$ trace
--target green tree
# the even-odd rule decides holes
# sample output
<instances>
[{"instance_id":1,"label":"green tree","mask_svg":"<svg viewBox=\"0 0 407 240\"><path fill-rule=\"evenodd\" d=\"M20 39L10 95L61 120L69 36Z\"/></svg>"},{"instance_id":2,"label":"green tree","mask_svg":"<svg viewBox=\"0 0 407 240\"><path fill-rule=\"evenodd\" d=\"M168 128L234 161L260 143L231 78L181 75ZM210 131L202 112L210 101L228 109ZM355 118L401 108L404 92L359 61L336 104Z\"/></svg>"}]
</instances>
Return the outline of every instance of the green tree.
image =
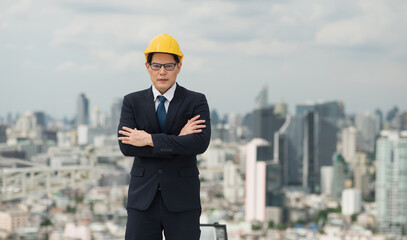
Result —
<instances>
[{"instance_id":1,"label":"green tree","mask_svg":"<svg viewBox=\"0 0 407 240\"><path fill-rule=\"evenodd\" d=\"M40 224L40 226L52 226L53 225L50 219L48 218L44 218Z\"/></svg>"},{"instance_id":2,"label":"green tree","mask_svg":"<svg viewBox=\"0 0 407 240\"><path fill-rule=\"evenodd\" d=\"M252 230L255 231L263 229L262 228L262 226L257 224L253 224L251 227Z\"/></svg>"},{"instance_id":3,"label":"green tree","mask_svg":"<svg viewBox=\"0 0 407 240\"><path fill-rule=\"evenodd\" d=\"M280 224L277 225L277 229L279 230L283 230L287 228L285 225L280 223Z\"/></svg>"},{"instance_id":4,"label":"green tree","mask_svg":"<svg viewBox=\"0 0 407 240\"><path fill-rule=\"evenodd\" d=\"M66 209L66 212L69 213L76 213L76 208L74 207L72 207L68 205Z\"/></svg>"},{"instance_id":5,"label":"green tree","mask_svg":"<svg viewBox=\"0 0 407 240\"><path fill-rule=\"evenodd\" d=\"M356 222L358 214L356 213L355 213L351 215L351 220L352 222Z\"/></svg>"}]
</instances>

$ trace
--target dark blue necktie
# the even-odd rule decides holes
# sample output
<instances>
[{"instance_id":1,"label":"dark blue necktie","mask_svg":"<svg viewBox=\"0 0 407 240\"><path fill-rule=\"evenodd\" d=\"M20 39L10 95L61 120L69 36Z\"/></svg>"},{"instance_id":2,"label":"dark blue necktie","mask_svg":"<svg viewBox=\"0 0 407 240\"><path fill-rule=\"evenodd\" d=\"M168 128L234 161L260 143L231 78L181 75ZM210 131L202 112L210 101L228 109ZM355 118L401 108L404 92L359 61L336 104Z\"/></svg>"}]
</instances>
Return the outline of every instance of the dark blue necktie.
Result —
<instances>
[{"instance_id":1,"label":"dark blue necktie","mask_svg":"<svg viewBox=\"0 0 407 240\"><path fill-rule=\"evenodd\" d=\"M157 117L160 127L161 131L164 132L166 117L166 112L165 108L164 103L166 100L167 99L163 96L157 96L160 102L157 109Z\"/></svg>"}]
</instances>

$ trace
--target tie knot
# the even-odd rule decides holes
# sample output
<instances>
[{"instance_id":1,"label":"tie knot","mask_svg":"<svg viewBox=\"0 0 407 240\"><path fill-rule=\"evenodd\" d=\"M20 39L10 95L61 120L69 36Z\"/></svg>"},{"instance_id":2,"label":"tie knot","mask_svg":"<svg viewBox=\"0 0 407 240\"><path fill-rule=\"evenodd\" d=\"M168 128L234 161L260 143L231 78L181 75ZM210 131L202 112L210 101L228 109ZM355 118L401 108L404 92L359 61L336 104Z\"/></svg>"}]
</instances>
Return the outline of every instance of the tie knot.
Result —
<instances>
[{"instance_id":1,"label":"tie knot","mask_svg":"<svg viewBox=\"0 0 407 240\"><path fill-rule=\"evenodd\" d=\"M163 96L161 95L156 97L159 99L160 103L164 103L166 100L167 99Z\"/></svg>"}]
</instances>

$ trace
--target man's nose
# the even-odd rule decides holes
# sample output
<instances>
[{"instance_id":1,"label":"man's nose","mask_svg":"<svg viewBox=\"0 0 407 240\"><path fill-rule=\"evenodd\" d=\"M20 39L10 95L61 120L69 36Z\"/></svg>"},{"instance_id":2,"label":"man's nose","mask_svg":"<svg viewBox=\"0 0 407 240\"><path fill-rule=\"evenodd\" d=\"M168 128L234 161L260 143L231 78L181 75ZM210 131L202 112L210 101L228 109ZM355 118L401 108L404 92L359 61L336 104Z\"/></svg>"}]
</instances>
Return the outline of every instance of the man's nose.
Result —
<instances>
[{"instance_id":1,"label":"man's nose","mask_svg":"<svg viewBox=\"0 0 407 240\"><path fill-rule=\"evenodd\" d=\"M159 74L165 74L166 72L165 67L164 69L164 65L163 64L159 70Z\"/></svg>"}]
</instances>

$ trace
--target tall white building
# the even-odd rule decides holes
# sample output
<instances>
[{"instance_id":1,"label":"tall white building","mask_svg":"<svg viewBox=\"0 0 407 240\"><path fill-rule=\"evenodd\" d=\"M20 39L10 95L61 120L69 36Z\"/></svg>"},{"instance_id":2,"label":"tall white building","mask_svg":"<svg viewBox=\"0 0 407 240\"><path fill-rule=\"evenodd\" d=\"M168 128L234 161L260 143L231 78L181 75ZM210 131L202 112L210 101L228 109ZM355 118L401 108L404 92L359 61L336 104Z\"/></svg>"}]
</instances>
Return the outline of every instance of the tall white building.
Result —
<instances>
[{"instance_id":1,"label":"tall white building","mask_svg":"<svg viewBox=\"0 0 407 240\"><path fill-rule=\"evenodd\" d=\"M101 111L100 111L98 107L95 107L93 111L92 110L91 119L91 126L95 128L102 127L106 127L108 119L107 120L107 115L105 112Z\"/></svg>"},{"instance_id":2,"label":"tall white building","mask_svg":"<svg viewBox=\"0 0 407 240\"><path fill-rule=\"evenodd\" d=\"M343 129L341 133L342 143L342 155L345 159L345 161L351 164L352 168L354 167L353 161L356 153L357 134L357 130L355 127L351 126Z\"/></svg>"},{"instance_id":3,"label":"tall white building","mask_svg":"<svg viewBox=\"0 0 407 240\"><path fill-rule=\"evenodd\" d=\"M362 205L361 206L362 201L361 192L359 189L344 189L342 193L342 199L341 203L342 209L342 214L344 215L351 216L349 215L360 213Z\"/></svg>"},{"instance_id":4,"label":"tall white building","mask_svg":"<svg viewBox=\"0 0 407 240\"><path fill-rule=\"evenodd\" d=\"M332 194L333 178L334 173L333 169L334 170L332 166L322 166L321 169L321 193L326 195L329 196Z\"/></svg>"},{"instance_id":5,"label":"tall white building","mask_svg":"<svg viewBox=\"0 0 407 240\"><path fill-rule=\"evenodd\" d=\"M266 162L262 161L257 161L258 149L259 146L269 146L269 143L263 139L256 138L249 142L246 146L246 167L245 194L245 221L251 221L256 220L264 222L266 218Z\"/></svg>"},{"instance_id":6,"label":"tall white building","mask_svg":"<svg viewBox=\"0 0 407 240\"><path fill-rule=\"evenodd\" d=\"M273 221L276 223L280 223L282 218L282 209L284 201L284 194L282 190L282 172L281 165L275 160L273 160L273 150L269 142L263 139L255 138L246 145L246 166L245 171L246 175L245 188L245 220L250 222L254 220L264 222Z\"/></svg>"},{"instance_id":7,"label":"tall white building","mask_svg":"<svg viewBox=\"0 0 407 240\"><path fill-rule=\"evenodd\" d=\"M376 160L377 164L376 181L376 192L377 214L378 229L382 232L391 232L397 234L407 233L407 131L402 132L394 131L382 131L381 136L377 142Z\"/></svg>"},{"instance_id":8,"label":"tall white building","mask_svg":"<svg viewBox=\"0 0 407 240\"><path fill-rule=\"evenodd\" d=\"M231 161L227 161L224 166L223 175L224 175L223 184L223 190L224 196L227 201L231 203L236 203L241 202L241 200L244 196L244 183L240 175L239 174L238 167Z\"/></svg>"},{"instance_id":9,"label":"tall white building","mask_svg":"<svg viewBox=\"0 0 407 240\"><path fill-rule=\"evenodd\" d=\"M362 153L360 152L356 154L354 164L355 164L353 170L354 183L354 187L360 190L362 194L362 196L367 197L370 195L370 168L367 157L366 153Z\"/></svg>"}]
</instances>

